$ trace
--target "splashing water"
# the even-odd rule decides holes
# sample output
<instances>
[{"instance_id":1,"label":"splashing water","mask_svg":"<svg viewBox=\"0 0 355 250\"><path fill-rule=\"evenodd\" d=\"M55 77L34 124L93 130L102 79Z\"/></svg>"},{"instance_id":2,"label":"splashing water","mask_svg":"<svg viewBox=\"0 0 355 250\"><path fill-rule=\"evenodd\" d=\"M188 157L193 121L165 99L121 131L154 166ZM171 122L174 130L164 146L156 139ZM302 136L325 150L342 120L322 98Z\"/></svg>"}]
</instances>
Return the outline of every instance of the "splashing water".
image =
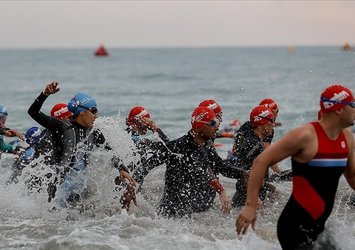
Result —
<instances>
[{"instance_id":1,"label":"splashing water","mask_svg":"<svg viewBox=\"0 0 355 250\"><path fill-rule=\"evenodd\" d=\"M93 93L105 115L114 115L119 107L124 111L137 104L146 106L170 138L177 138L187 131L192 108L207 97L215 98L223 106L224 120L239 119L248 119L250 108L265 97L274 97L280 106L280 120L284 125L277 129L275 140L292 128L315 118L318 108L316 97L325 86L332 82L342 82L353 87L355 56L339 52L337 48L299 48L292 56L282 48L248 48L184 49L116 49L108 60L92 60L91 50L0 50L2 61L0 69L3 83L1 101L9 107L9 126L23 130L32 126L34 122L24 114L30 103L43 88L44 81L53 77L61 80L62 86L60 94L51 97L43 108L48 108L52 104L66 100L75 92L81 90ZM266 201L266 208L259 213L255 232L251 231L244 237L237 237L235 233L235 218L239 210L234 210L229 216L221 215L219 198L208 212L193 215L191 219L170 220L157 216L156 209L164 188L164 166L152 170L145 180L142 192L137 195L138 207L132 206L128 213L120 207L118 200L121 191L115 191L113 180L119 172L111 166L111 157L117 154L125 164L137 160L134 146L119 117L100 117L94 125L102 131L113 150L108 152L102 148L95 149L90 160L88 174L91 188L87 198L77 208L52 211L55 202L47 203L46 180L40 192L28 190L25 182L33 175L43 177L50 170L39 161L37 167L25 169L17 184L6 185L13 158L2 155L0 169L0 248L5 249L230 249L281 249L276 236L276 221L291 192L291 183L277 183L278 194ZM333 212L317 247L321 249L329 237L336 249L355 250L354 206L347 205L353 193L342 177ZM234 179L220 178L230 197L234 192ZM291 168L289 162L285 161L281 163L283 169ZM155 135L148 135L153 139L157 139Z\"/></svg>"}]
</instances>

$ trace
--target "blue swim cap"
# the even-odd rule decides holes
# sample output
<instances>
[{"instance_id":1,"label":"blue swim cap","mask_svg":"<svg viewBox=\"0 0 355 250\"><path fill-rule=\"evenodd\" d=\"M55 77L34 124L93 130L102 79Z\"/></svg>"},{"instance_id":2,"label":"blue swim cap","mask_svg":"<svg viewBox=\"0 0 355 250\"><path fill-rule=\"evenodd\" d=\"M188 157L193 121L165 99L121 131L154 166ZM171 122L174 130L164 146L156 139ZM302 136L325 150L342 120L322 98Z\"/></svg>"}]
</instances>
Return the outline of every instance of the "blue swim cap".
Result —
<instances>
[{"instance_id":1,"label":"blue swim cap","mask_svg":"<svg viewBox=\"0 0 355 250\"><path fill-rule=\"evenodd\" d=\"M0 117L7 116L8 115L6 107L0 104Z\"/></svg>"},{"instance_id":2,"label":"blue swim cap","mask_svg":"<svg viewBox=\"0 0 355 250\"><path fill-rule=\"evenodd\" d=\"M96 102L94 98L84 93L78 93L69 101L68 106L68 110L73 113L74 116L78 115L79 113L92 108L96 108L97 106Z\"/></svg>"},{"instance_id":3,"label":"blue swim cap","mask_svg":"<svg viewBox=\"0 0 355 250\"><path fill-rule=\"evenodd\" d=\"M25 135L27 145L28 144L33 144L37 143L40 139L41 137L41 133L42 131L37 127L30 127L32 128L28 129Z\"/></svg>"}]
</instances>

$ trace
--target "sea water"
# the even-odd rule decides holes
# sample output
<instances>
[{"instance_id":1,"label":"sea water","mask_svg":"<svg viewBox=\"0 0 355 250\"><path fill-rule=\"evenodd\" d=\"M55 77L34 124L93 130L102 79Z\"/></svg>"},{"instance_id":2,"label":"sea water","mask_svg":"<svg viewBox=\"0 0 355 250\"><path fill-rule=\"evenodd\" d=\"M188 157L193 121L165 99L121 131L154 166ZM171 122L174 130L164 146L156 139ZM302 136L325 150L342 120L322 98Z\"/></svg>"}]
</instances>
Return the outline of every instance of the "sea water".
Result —
<instances>
[{"instance_id":1,"label":"sea water","mask_svg":"<svg viewBox=\"0 0 355 250\"><path fill-rule=\"evenodd\" d=\"M127 163L135 159L132 154L134 147L125 131L125 119L131 107L138 105L144 106L161 129L172 139L182 136L190 129L190 113L204 99L215 99L223 108L223 122L220 127L226 126L232 119L248 120L250 111L263 98L273 98L278 104L280 110L278 120L283 125L275 129L275 141L291 129L315 119L319 108L319 95L324 88L333 83L342 83L355 91L355 53L345 52L336 47L298 47L290 54L285 47L264 48L141 48L109 49L110 56L106 58L93 57L93 49L0 49L0 103L7 106L9 115L6 126L25 132L30 126L39 126L27 115L27 109L47 83L56 80L60 82L60 92L48 98L41 111L48 114L54 103L68 102L75 93L84 92L93 96L97 101L100 116L95 125L102 130L114 150L110 153L96 149L88 166L93 188L91 196L78 208L52 211L53 203L48 203L45 192L30 192L24 183L31 174L42 175L48 170L42 165L34 169L25 169L17 185L6 185L5 183L11 172L12 155L2 154L0 165L0 248L7 249L225 249L281 249L276 236L276 221L292 190L291 183L277 183L278 193L266 201L266 208L259 212L255 231L250 231L244 238L235 234L235 220L239 210L233 210L230 215L223 215L220 211L220 203L217 197L212 209L206 213L195 214L189 219L167 219L157 216L156 209L164 187L164 165L155 169L146 177L143 191L137 195L138 207L134 207L128 212L120 208L113 181L117 173L110 165L109 159L114 154L118 155ZM341 178L336 202L325 232L320 236L321 241L329 237L337 249L355 249L355 208L348 205L352 192L345 180ZM233 143L232 139L217 139L221 144L217 151L225 158ZM221 180L231 198L234 192L235 180L222 177ZM290 169L290 160L285 160L280 163L282 169ZM156 135L148 134L151 139L158 140Z\"/></svg>"}]
</instances>

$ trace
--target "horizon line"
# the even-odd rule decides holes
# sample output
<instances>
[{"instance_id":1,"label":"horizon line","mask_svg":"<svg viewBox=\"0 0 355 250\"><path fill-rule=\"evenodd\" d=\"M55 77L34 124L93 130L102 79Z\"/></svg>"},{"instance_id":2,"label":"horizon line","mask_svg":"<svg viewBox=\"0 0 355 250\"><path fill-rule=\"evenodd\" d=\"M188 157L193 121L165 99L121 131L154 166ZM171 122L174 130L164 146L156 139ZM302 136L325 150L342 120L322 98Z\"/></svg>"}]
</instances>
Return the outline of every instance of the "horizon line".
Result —
<instances>
[{"instance_id":1,"label":"horizon line","mask_svg":"<svg viewBox=\"0 0 355 250\"><path fill-rule=\"evenodd\" d=\"M115 49L163 49L161 48L168 49L185 49L183 48L190 49L195 49L202 48L200 49L215 48L295 48L300 47L298 48L307 47L337 47L341 48L345 45L337 45L333 44L325 45L324 44L320 45L308 45L304 44L296 45L180 45L182 46L176 45L165 45L157 46L153 45L143 46L108 46L102 43L97 44L99 45L93 46L79 46L81 47L75 46L71 47L67 46L60 47L50 46L30 46L26 47L26 46L22 47L18 46L10 47L12 46L0 46L0 49L58 49L95 49L102 45L106 48Z\"/></svg>"}]
</instances>

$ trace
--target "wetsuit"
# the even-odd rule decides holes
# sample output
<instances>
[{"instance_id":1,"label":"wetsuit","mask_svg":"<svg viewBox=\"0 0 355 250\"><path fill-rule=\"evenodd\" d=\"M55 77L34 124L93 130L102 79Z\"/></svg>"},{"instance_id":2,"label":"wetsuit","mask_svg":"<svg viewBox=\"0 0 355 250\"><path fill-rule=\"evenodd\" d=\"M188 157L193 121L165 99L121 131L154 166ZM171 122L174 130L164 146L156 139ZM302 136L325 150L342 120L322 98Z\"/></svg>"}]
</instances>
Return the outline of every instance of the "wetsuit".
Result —
<instances>
[{"instance_id":1,"label":"wetsuit","mask_svg":"<svg viewBox=\"0 0 355 250\"><path fill-rule=\"evenodd\" d=\"M245 175L245 173L244 169L237 165L235 161L231 160L223 160L218 154L216 149L213 145L213 141L212 139L211 143L206 145L207 150L208 148L208 153L211 160L209 165L212 175L216 177L220 174L224 176L225 177L231 178L239 180L243 179ZM206 195L206 197L211 204L214 200L216 195L216 191L215 189L211 189L211 191L207 197Z\"/></svg>"},{"instance_id":2,"label":"wetsuit","mask_svg":"<svg viewBox=\"0 0 355 250\"><path fill-rule=\"evenodd\" d=\"M128 167L133 173L133 177L139 185L138 190L139 192L143 184L144 178L152 169L160 165L162 163L159 159L156 154L162 149L164 149L164 143L168 143L169 139L161 130L158 133L159 136L163 141L154 142L148 139L143 138L138 134L134 132L129 128L127 128L127 132L131 134L131 137L136 146L136 150L133 155L139 155L139 160L128 165ZM148 164L147 159L151 159Z\"/></svg>"},{"instance_id":3,"label":"wetsuit","mask_svg":"<svg viewBox=\"0 0 355 250\"><path fill-rule=\"evenodd\" d=\"M46 151L50 152L50 156L46 156L51 158L49 163L57 165L62 161L64 156L69 154L68 152L64 152L63 145L63 139L65 139L66 130L70 130L71 125L58 119L54 117L49 116L41 112L40 110L44 102L48 96L41 93L35 100L28 110L28 114L37 122L48 130L49 134L44 137L47 142L51 141L51 143L47 143L47 146L51 148ZM69 159L65 158L66 164Z\"/></svg>"},{"instance_id":4,"label":"wetsuit","mask_svg":"<svg viewBox=\"0 0 355 250\"><path fill-rule=\"evenodd\" d=\"M40 156L44 156L44 161L42 162L46 165L50 165L59 164L62 157L60 155L57 157L52 157L53 151L54 151L53 146L54 148L53 143L52 134L48 129L44 129L41 133L39 141L34 145L34 154L33 158L36 159ZM68 123L68 128L66 129L69 129L69 125Z\"/></svg>"},{"instance_id":5,"label":"wetsuit","mask_svg":"<svg viewBox=\"0 0 355 250\"><path fill-rule=\"evenodd\" d=\"M59 186L58 191L61 195L57 201L61 206L65 207L69 203L70 205L74 205L81 200L81 196L86 192L88 188L87 177L87 167L90 155L90 151L91 152L94 146L99 146L105 143L105 139L103 135L100 131L96 130L92 131L88 128L84 127L77 123L73 121L71 124L74 131L75 139L75 144L74 148L69 149L72 150L70 162L67 169L67 172L62 183ZM64 151L68 145L67 145L63 145ZM109 147L106 149L110 149Z\"/></svg>"},{"instance_id":6,"label":"wetsuit","mask_svg":"<svg viewBox=\"0 0 355 250\"><path fill-rule=\"evenodd\" d=\"M57 176L48 175L48 178L52 178L48 185L48 192L49 196L48 201L55 197L57 183L60 182L63 177L68 170L67 166L68 166L75 141L73 140L74 136L74 132L71 124L45 114L40 111L44 102L48 96L41 93L35 100L29 108L28 113L32 118L46 129L42 133L42 138L35 147L35 154L34 158L36 158L40 155L44 155L44 164L51 166L56 175Z\"/></svg>"},{"instance_id":7,"label":"wetsuit","mask_svg":"<svg viewBox=\"0 0 355 250\"><path fill-rule=\"evenodd\" d=\"M300 163L292 158L293 182L293 188L291 196L280 216L277 227L277 232L280 243L283 249L295 249L312 246L312 242L316 240L318 235L324 230L324 225L332 210L340 176L344 173L347 163L349 151L344 134L341 132L336 140L330 140L318 122L312 122L317 135L318 145L318 150L313 159L306 163Z\"/></svg>"},{"instance_id":8,"label":"wetsuit","mask_svg":"<svg viewBox=\"0 0 355 250\"><path fill-rule=\"evenodd\" d=\"M244 134L243 139L238 150L236 157L233 161L236 167L243 169L247 171L251 169L254 159L260 154L264 151L264 145L259 136L252 129ZM233 197L233 206L236 207L244 206L245 205L247 190L247 179L244 177L238 180L236 184L236 191ZM262 201L265 199L267 188L264 186L262 186L259 197Z\"/></svg>"},{"instance_id":9,"label":"wetsuit","mask_svg":"<svg viewBox=\"0 0 355 250\"><path fill-rule=\"evenodd\" d=\"M238 151L241 149L242 145L243 142L245 138L252 129L252 127L250 121L247 121L242 125L236 134L235 139L234 145L233 148L235 150L228 155L228 159L230 159L232 160L236 158L238 154ZM270 135L266 136L263 138L263 142L267 143L271 143L272 140L274 136L274 130L272 130L272 132Z\"/></svg>"},{"instance_id":10,"label":"wetsuit","mask_svg":"<svg viewBox=\"0 0 355 250\"><path fill-rule=\"evenodd\" d=\"M157 133L160 138L160 140L161 138L163 142L166 143L170 141L169 137L159 128L157 128L155 132Z\"/></svg>"},{"instance_id":11,"label":"wetsuit","mask_svg":"<svg viewBox=\"0 0 355 250\"><path fill-rule=\"evenodd\" d=\"M214 171L223 171L223 169L230 169L222 159L217 154L213 154L210 148L205 145L198 145L195 141L191 131L188 134L176 140L167 143L161 147L153 157L148 158L146 164L151 166L165 164L166 166L164 193L159 205L158 212L162 215L169 217L180 217L199 212L207 211L211 206L214 200L216 192L209 183L217 178Z\"/></svg>"}]
</instances>

